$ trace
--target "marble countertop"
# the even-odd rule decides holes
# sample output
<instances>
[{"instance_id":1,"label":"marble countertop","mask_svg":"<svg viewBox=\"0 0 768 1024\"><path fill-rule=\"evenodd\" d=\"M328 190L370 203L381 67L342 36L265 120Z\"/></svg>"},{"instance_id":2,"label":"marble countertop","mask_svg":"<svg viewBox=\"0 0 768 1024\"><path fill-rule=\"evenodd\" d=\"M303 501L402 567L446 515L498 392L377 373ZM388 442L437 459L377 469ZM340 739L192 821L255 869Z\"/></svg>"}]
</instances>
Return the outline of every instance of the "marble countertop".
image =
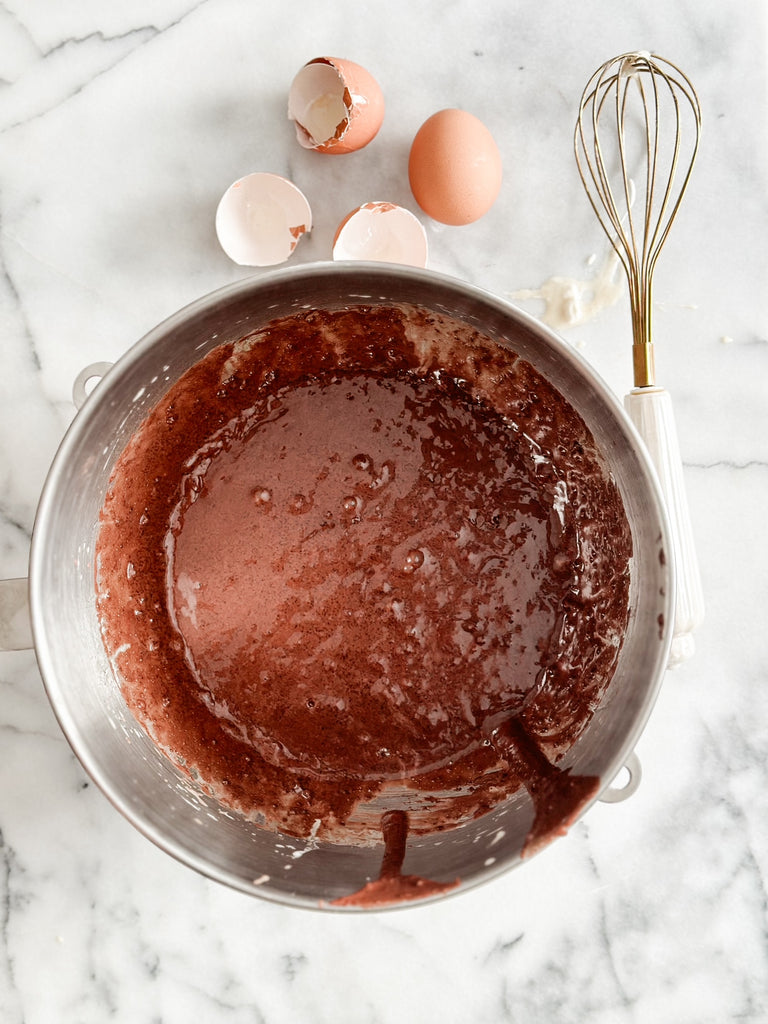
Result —
<instances>
[{"instance_id":1,"label":"marble countertop","mask_svg":"<svg viewBox=\"0 0 768 1024\"><path fill-rule=\"evenodd\" d=\"M388 199L415 210L405 171L410 139L429 113L456 105L478 114L498 141L506 171L500 198L487 217L463 229L427 224L432 266L512 298L558 278L579 283L584 297L607 257L607 244L582 193L572 154L573 122L582 88L599 63L626 50L649 49L681 64L698 88L705 118L702 147L692 184L656 274L656 329L660 379L673 393L707 607L694 658L669 674L637 750L645 771L639 791L623 804L598 804L564 837L525 866L481 888L433 905L354 917L286 909L229 891L175 862L136 833L90 782L55 722L31 652L0 654L0 1019L6 1024L87 1024L91 1022L381 1024L398 1021L635 1024L714 1024L768 1021L768 711L765 510L768 505L768 344L765 5L759 0L736 4L551 0L539 5L493 0L247 3L243 0L137 0L133 4L8 0L0 9L0 575L25 576L36 505L48 466L72 416L71 383L84 364L116 358L165 316L209 290L252 273L229 262L215 241L212 214L229 183L249 171L270 170L292 178L311 199L316 225L292 257L295 263L329 258L334 228L348 210L369 199ZM349 157L326 158L299 149L285 111L288 84L304 61L325 54L350 57L375 73L388 100L384 127L371 147ZM631 385L629 306L622 287L610 306L563 332L621 396ZM543 302L528 298L521 303L536 316L552 315Z\"/></svg>"}]
</instances>

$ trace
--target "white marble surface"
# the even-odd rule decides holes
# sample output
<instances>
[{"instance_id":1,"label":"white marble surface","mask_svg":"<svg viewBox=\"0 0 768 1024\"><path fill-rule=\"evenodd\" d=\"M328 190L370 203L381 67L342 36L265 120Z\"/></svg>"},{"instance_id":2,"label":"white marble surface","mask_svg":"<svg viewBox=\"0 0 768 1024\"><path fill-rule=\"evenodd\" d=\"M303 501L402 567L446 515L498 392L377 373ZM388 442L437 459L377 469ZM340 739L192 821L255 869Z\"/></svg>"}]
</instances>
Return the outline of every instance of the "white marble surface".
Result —
<instances>
[{"instance_id":1,"label":"white marble surface","mask_svg":"<svg viewBox=\"0 0 768 1024\"><path fill-rule=\"evenodd\" d=\"M597 805L567 836L524 867L483 888L434 906L352 918L289 910L234 894L179 865L135 833L88 780L52 717L31 652L0 655L0 1019L6 1024L153 1022L385 1024L402 1021L634 1024L714 1024L768 1021L768 671L765 511L768 506L768 344L765 6L762 0L678 2L409 0L257 3L240 0L136 0L132 4L5 0L0 18L0 576L24 575L35 509L47 467L71 417L70 382L85 363L114 359L159 320L195 297L245 274L219 251L212 228L215 203L232 180L254 169L282 172L308 193L317 226L293 260L327 259L334 227L346 211L368 199L390 199L415 209L404 172L410 139L425 117L444 106L463 106L484 119L499 143L506 169L502 194L488 217L466 229L429 226L431 264L508 296L557 276L588 280L606 256L605 242L581 191L571 152L572 127L582 86L601 61L629 49L651 49L683 65L699 90L706 125L695 178L657 273L656 320L660 378L673 391L708 608L695 659L670 674L638 749L645 771L640 791L623 805ZM354 156L326 159L299 149L285 115L287 87L302 62L322 54L351 57L378 76L389 107L376 143ZM630 386L628 304L621 300L582 326L564 331L621 394Z\"/></svg>"}]
</instances>

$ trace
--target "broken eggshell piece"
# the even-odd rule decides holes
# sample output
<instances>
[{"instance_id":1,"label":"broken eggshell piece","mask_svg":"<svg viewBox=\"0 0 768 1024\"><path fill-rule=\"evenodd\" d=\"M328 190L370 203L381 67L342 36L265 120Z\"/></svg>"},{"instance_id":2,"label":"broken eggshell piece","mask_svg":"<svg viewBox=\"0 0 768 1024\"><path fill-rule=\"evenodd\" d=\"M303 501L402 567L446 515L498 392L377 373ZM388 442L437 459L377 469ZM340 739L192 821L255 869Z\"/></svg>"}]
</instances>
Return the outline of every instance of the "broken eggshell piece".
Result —
<instances>
[{"instance_id":1,"label":"broken eggshell piece","mask_svg":"<svg viewBox=\"0 0 768 1024\"><path fill-rule=\"evenodd\" d=\"M225 192L218 205L215 221L217 237L225 253L239 265L264 267L282 263L292 254L301 236L311 229L311 211L307 199L297 186L282 176L273 173L257 172L238 179Z\"/></svg>"},{"instance_id":2,"label":"broken eggshell piece","mask_svg":"<svg viewBox=\"0 0 768 1024\"><path fill-rule=\"evenodd\" d=\"M336 230L333 248L333 260L363 260L401 264L422 267L426 266L428 249L426 232L418 218L407 209L388 202L367 202L349 213Z\"/></svg>"},{"instance_id":3,"label":"broken eggshell piece","mask_svg":"<svg viewBox=\"0 0 768 1024\"><path fill-rule=\"evenodd\" d=\"M288 99L288 116L295 123L298 141L303 147L325 153L345 154L361 149L375 137L382 123L384 114L384 98L378 83L366 69L351 61L328 57L321 57L310 61L297 73L290 87Z\"/></svg>"}]
</instances>

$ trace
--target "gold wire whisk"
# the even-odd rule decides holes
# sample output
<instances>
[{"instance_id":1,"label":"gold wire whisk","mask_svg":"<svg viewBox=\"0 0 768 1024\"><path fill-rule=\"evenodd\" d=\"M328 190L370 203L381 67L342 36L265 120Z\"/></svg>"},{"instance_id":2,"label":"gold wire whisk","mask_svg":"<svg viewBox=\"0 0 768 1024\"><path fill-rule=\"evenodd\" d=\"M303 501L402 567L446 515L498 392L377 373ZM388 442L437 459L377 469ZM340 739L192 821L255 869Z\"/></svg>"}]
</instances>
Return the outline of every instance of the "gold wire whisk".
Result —
<instances>
[{"instance_id":1,"label":"gold wire whisk","mask_svg":"<svg viewBox=\"0 0 768 1024\"><path fill-rule=\"evenodd\" d=\"M655 265L686 190L698 149L701 130L701 112L697 95L687 76L671 62L644 52L626 53L603 64L590 79L581 98L574 139L577 167L590 202L624 268L629 285L633 333L633 366L635 387L654 386L655 376L652 328L652 287Z\"/></svg>"}]
</instances>

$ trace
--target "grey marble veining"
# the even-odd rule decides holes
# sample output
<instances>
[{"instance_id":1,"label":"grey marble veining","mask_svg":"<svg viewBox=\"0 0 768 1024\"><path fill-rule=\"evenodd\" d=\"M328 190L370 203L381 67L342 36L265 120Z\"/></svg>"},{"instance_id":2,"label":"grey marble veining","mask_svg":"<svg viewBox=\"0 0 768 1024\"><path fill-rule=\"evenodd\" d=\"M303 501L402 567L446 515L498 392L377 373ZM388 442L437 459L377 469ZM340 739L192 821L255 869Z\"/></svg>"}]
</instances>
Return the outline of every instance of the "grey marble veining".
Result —
<instances>
[{"instance_id":1,"label":"grey marble veining","mask_svg":"<svg viewBox=\"0 0 768 1024\"><path fill-rule=\"evenodd\" d=\"M697 86L705 115L702 149L691 187L658 268L655 313L660 378L673 394L707 604L695 658L669 675L638 748L644 775L639 791L622 805L597 804L570 833L518 871L439 905L352 918L287 910L227 891L177 864L132 829L89 781L57 727L31 653L0 654L0 1019L5 1024L102 1024L106 1021L233 1024L389 1024L396 1021L490 1024L755 1024L768 1020L768 665L765 512L768 502L768 363L766 11L762 1L525 3L496 0L247 3L243 0L139 0L131 4L10 0L0 13L0 576L24 575L35 510L47 468L71 417L71 383L83 365L116 358L157 322L191 300L248 272L228 262L212 233L214 206L231 180L256 169L285 174L306 191L316 222L293 261L328 259L335 226L346 212L365 200L388 199L415 209L405 171L409 143L424 118L441 107L462 106L482 118L498 140L506 171L502 193L489 215L466 229L427 224L432 265L506 296L539 289L553 276L588 281L607 258L607 245L581 190L572 155L573 121L583 85L601 61L626 50L649 48L681 64ZM324 159L298 148L285 113L287 86L302 63L321 54L348 56L376 74L387 100L386 120L375 143L354 156ZM621 396L631 386L629 306L622 290L614 304L564 333ZM531 298L525 308L542 316L543 303Z\"/></svg>"}]
</instances>

